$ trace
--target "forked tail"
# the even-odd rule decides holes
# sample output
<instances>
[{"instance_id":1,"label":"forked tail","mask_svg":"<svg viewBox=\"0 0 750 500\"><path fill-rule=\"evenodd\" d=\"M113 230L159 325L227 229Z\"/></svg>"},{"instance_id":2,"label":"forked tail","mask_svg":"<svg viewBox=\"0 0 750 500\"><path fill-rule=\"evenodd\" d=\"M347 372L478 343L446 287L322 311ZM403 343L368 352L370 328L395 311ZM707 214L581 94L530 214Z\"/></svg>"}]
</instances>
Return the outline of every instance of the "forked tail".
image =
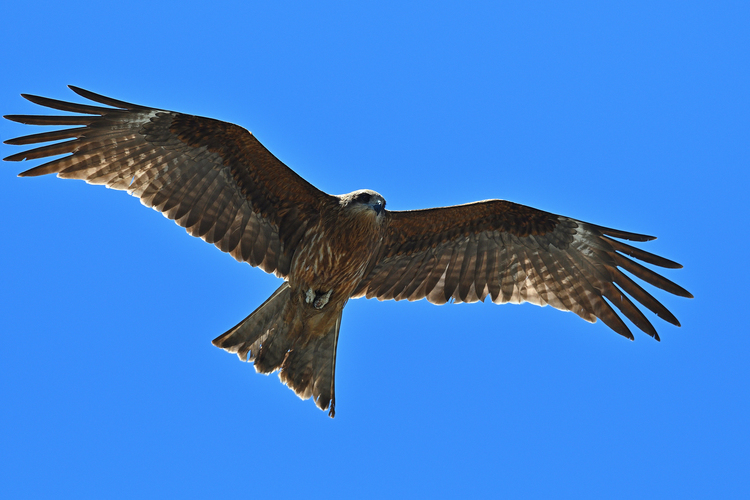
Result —
<instances>
[{"instance_id":1,"label":"forked tail","mask_svg":"<svg viewBox=\"0 0 750 500\"><path fill-rule=\"evenodd\" d=\"M242 361L253 361L257 372L268 374L280 369L279 378L302 399L313 397L316 404L323 411L330 407L329 416L335 417L335 370L337 342L343 307L337 311L316 312L314 317L307 316L304 311L305 305L297 303L292 296L288 282L284 282L262 305L233 328L212 341L214 345L232 353L236 353ZM335 313L335 317L326 318L330 313Z\"/></svg>"}]
</instances>

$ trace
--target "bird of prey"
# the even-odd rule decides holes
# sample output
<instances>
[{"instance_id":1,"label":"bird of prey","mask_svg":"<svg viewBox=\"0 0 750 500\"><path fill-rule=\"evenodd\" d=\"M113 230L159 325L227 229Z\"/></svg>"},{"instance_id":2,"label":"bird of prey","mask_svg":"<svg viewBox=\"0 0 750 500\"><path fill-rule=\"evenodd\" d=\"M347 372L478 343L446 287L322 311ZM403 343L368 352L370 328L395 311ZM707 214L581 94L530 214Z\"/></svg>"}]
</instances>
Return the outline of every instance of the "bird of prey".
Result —
<instances>
[{"instance_id":1,"label":"bird of prey","mask_svg":"<svg viewBox=\"0 0 750 500\"><path fill-rule=\"evenodd\" d=\"M644 332L659 341L656 330L630 297L669 323L681 326L671 312L625 273L678 296L693 297L688 291L636 261L666 268L681 268L679 264L619 241L647 241L655 238L596 225L502 200L490 200L462 205L410 211L388 211L384 197L368 188L341 195L326 194L303 179L274 156L247 130L226 122L128 103L71 86L74 93L102 105L72 103L31 95L22 96L39 105L76 114L70 115L8 115L7 119L29 125L69 126L64 128L7 140L5 144L20 145L53 142L6 157L8 161L33 160L67 154L19 174L23 177L53 174L125 191L219 249L284 280L270 298L237 325L213 340L213 344L254 363L256 371L267 374L279 370L280 379L303 399L312 397L319 408L334 416L336 351L343 309L350 298L364 297L382 300L427 300L433 303L484 301L488 297L495 303L531 303L571 311L590 323L600 319L612 330L632 340L633 335L614 308Z\"/></svg>"}]
</instances>

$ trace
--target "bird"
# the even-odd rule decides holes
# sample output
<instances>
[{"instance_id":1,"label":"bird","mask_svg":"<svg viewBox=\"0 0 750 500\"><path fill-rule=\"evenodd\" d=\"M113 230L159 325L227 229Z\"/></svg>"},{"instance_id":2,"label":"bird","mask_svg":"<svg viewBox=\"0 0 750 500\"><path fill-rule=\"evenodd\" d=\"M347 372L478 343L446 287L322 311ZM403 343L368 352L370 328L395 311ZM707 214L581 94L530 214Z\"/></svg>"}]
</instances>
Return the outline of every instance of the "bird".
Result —
<instances>
[{"instance_id":1,"label":"bird","mask_svg":"<svg viewBox=\"0 0 750 500\"><path fill-rule=\"evenodd\" d=\"M599 319L613 331L633 341L634 337L621 315L658 342L659 335L638 304L669 323L681 326L674 315L629 275L672 294L691 299L693 294L639 262L676 270L682 265L621 241L647 242L655 237L605 227L499 199L428 209L389 212L383 195L366 188L341 195L330 195L313 186L274 156L248 130L228 122L124 102L69 85L86 103L75 103L21 93L31 103L73 114L55 115L5 115L6 119L23 124L65 127L3 141L8 145L25 146L51 142L5 157L6 161L38 160L65 155L19 173L20 178L51 174L128 192L196 236L242 261L284 280L277 290L245 319L212 341L214 345L253 363L257 372L268 374L278 371L280 379L302 399L312 398L317 406L334 418L336 353L343 310L349 299L363 297L384 300L426 300L435 304L485 301L488 297L493 303L529 303L569 311L592 323Z\"/></svg>"}]
</instances>

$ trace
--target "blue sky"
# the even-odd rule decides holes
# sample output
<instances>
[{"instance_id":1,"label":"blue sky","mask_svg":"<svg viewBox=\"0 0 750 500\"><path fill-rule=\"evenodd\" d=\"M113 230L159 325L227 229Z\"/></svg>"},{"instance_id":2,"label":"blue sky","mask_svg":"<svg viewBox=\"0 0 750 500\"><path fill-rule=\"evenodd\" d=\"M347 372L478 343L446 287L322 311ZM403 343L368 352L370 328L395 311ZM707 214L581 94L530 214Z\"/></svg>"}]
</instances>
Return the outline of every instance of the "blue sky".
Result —
<instances>
[{"instance_id":1,"label":"blue sky","mask_svg":"<svg viewBox=\"0 0 750 500\"><path fill-rule=\"evenodd\" d=\"M0 172L2 227L0 301L3 323L0 339L0 496L7 498L71 497L90 498L268 496L296 498L473 497L741 498L749 495L748 336L744 302L748 237L745 220L750 152L750 6L745 2L473 2L465 4L385 2L129 2L5 2L1 8L0 101L2 114L34 113L40 109L17 96L22 92L72 100L71 83L122 100L226 120L248 128L283 161L321 189L336 194L369 187L383 193L391 210L412 209L500 198L603 225L660 237L642 247L686 266L665 274L695 294L693 301L654 292L684 325L678 329L650 315L663 340L659 344L638 331L635 342L551 308L484 304L446 306L354 300L345 309L338 352L336 418L332 420L270 377L263 376L209 342L255 309L280 284L277 278L236 262L123 193L54 178L16 178L28 165L4 163ZM0 139L31 133L30 128L1 120ZM2 157L20 150L3 144Z\"/></svg>"}]
</instances>

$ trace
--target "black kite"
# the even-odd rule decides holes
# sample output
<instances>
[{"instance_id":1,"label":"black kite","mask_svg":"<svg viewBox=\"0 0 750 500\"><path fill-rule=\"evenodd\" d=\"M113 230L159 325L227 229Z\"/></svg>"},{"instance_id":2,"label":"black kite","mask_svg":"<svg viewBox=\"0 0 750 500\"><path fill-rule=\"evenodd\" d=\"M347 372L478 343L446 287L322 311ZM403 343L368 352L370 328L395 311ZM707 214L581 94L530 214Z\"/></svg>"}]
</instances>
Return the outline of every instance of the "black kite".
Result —
<instances>
[{"instance_id":1,"label":"black kite","mask_svg":"<svg viewBox=\"0 0 750 500\"><path fill-rule=\"evenodd\" d=\"M25 99L42 106L79 114L58 116L10 115L6 119L30 125L76 126L4 141L15 146L70 139L5 157L9 161L32 160L70 153L24 172L20 176L52 174L126 191L196 235L236 258L286 280L268 300L236 326L214 340L213 344L254 363L257 372L270 373L280 369L280 379L304 399L313 397L318 407L335 416L334 380L337 342L343 309L349 299L359 297L413 301L425 298L433 303L484 301L488 295L494 303L531 303L573 312L591 323L598 318L616 332L632 340L633 335L610 303L642 331L658 340L657 331L625 293L666 321L679 327L679 322L667 309L620 269L677 296L692 297L686 290L631 259L667 268L681 268L679 264L616 240L649 241L654 237L611 229L496 199L457 206L411 211L386 211L384 198L372 190L362 190L339 196L326 194L304 180L275 157L247 130L226 122L131 104L70 86L78 95L109 107L72 103L24 94Z\"/></svg>"}]
</instances>

